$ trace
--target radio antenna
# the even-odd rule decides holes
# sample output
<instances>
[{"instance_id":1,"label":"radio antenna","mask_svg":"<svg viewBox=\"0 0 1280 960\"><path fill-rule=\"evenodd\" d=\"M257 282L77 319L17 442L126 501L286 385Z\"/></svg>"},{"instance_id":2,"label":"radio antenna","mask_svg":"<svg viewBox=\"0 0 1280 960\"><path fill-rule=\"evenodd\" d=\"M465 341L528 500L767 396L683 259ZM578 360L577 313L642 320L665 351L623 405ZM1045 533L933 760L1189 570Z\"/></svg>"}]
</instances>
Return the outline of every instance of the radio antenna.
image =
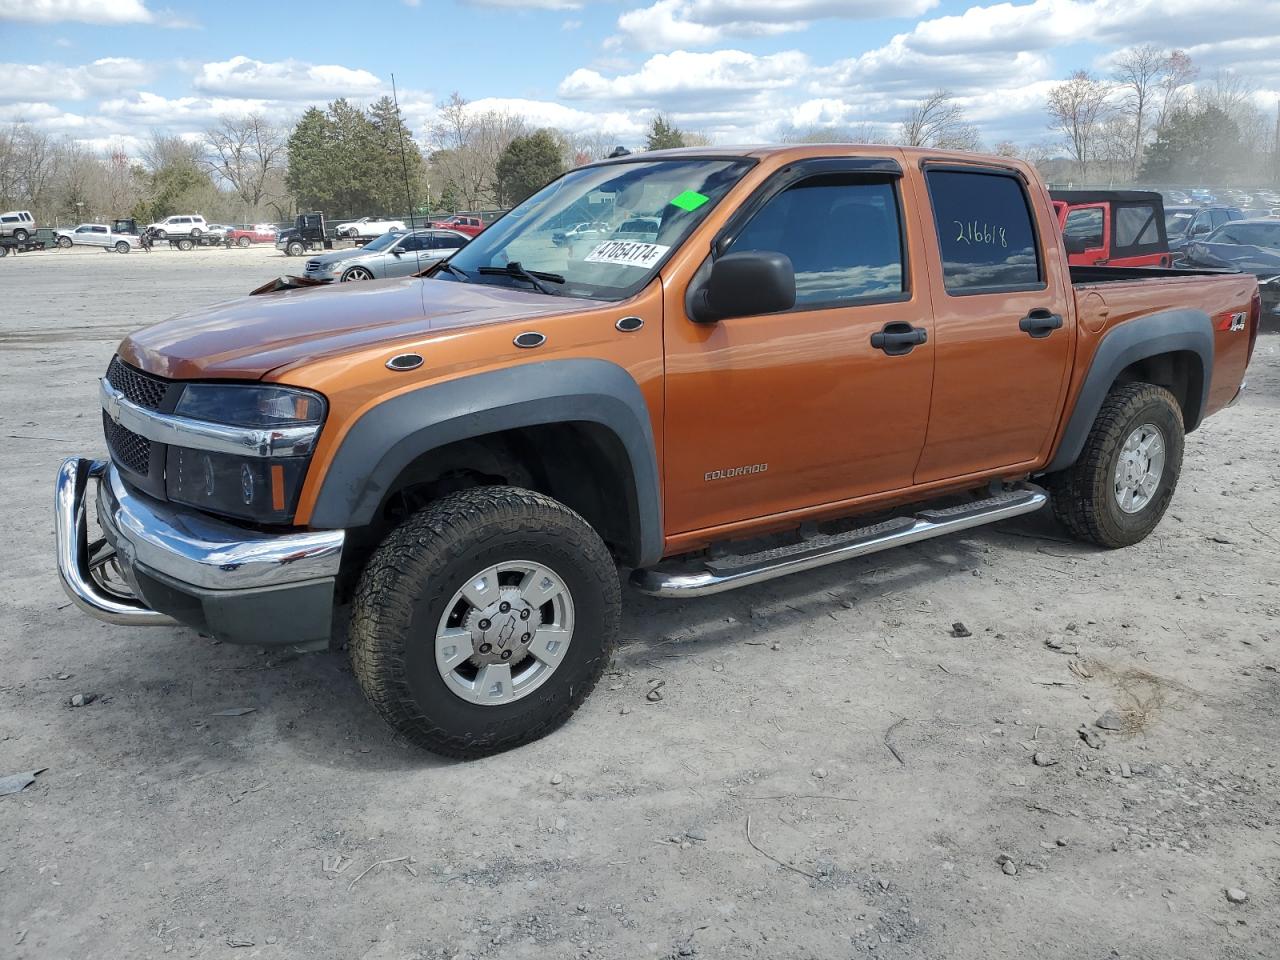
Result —
<instances>
[{"instance_id":1,"label":"radio antenna","mask_svg":"<svg viewBox=\"0 0 1280 960\"><path fill-rule=\"evenodd\" d=\"M405 143L404 126L398 102L398 96L394 72L391 76L393 95L393 103L395 107L405 191L408 206L411 235L416 229L414 218L414 206L410 184ZM417 266L421 267L421 248L415 251L415 259Z\"/></svg>"}]
</instances>

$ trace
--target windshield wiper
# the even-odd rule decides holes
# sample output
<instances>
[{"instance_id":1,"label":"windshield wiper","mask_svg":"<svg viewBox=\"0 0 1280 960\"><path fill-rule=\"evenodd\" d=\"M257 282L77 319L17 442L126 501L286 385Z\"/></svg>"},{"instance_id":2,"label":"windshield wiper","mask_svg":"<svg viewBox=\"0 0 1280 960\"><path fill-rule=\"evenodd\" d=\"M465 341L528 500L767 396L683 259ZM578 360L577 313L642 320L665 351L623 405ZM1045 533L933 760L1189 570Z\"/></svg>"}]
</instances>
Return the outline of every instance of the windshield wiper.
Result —
<instances>
[{"instance_id":1,"label":"windshield wiper","mask_svg":"<svg viewBox=\"0 0 1280 960\"><path fill-rule=\"evenodd\" d=\"M563 276L558 274L540 271L530 271L525 269L519 261L510 261L503 267L496 267L482 266L477 271L483 275L504 275L527 281L536 289L543 294L556 296L560 294L543 284L543 280L563 285L567 279Z\"/></svg>"},{"instance_id":2,"label":"windshield wiper","mask_svg":"<svg viewBox=\"0 0 1280 960\"><path fill-rule=\"evenodd\" d=\"M439 269L447 271L459 277L465 282L470 282L470 276L465 272L446 261L439 263Z\"/></svg>"}]
</instances>

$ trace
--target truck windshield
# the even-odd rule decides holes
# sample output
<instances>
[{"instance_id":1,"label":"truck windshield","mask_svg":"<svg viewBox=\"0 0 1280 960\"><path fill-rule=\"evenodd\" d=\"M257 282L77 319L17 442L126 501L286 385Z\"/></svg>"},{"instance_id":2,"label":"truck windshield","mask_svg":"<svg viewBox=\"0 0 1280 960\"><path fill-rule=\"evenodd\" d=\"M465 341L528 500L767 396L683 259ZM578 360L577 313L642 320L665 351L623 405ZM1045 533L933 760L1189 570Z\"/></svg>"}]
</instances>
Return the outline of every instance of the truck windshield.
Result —
<instances>
[{"instance_id":1,"label":"truck windshield","mask_svg":"<svg viewBox=\"0 0 1280 960\"><path fill-rule=\"evenodd\" d=\"M639 291L692 230L752 165L748 160L680 159L613 163L574 170L540 190L478 236L449 260L447 268L434 275L440 280L492 283L528 288L554 295L611 300L625 299Z\"/></svg>"}]
</instances>

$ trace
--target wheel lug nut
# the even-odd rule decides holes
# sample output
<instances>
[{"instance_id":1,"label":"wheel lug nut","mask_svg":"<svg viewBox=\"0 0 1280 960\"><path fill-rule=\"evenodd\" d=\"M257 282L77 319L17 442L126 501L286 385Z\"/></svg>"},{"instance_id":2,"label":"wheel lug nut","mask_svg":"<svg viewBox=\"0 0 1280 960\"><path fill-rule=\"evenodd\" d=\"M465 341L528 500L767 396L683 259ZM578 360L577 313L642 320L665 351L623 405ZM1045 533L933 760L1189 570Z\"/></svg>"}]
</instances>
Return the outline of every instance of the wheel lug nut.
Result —
<instances>
[{"instance_id":1,"label":"wheel lug nut","mask_svg":"<svg viewBox=\"0 0 1280 960\"><path fill-rule=\"evenodd\" d=\"M487 643L482 643L478 649L480 654L487 654L491 652L492 648L491 644Z\"/></svg>"},{"instance_id":2,"label":"wheel lug nut","mask_svg":"<svg viewBox=\"0 0 1280 960\"><path fill-rule=\"evenodd\" d=\"M531 633L524 633L521 639L522 643L528 643L531 639Z\"/></svg>"},{"instance_id":3,"label":"wheel lug nut","mask_svg":"<svg viewBox=\"0 0 1280 960\"><path fill-rule=\"evenodd\" d=\"M505 601L500 604L499 609L500 613L505 613L509 612L510 608L510 603Z\"/></svg>"},{"instance_id":4,"label":"wheel lug nut","mask_svg":"<svg viewBox=\"0 0 1280 960\"><path fill-rule=\"evenodd\" d=\"M504 650L501 654L501 659L504 661L509 660L513 653L509 650Z\"/></svg>"},{"instance_id":5,"label":"wheel lug nut","mask_svg":"<svg viewBox=\"0 0 1280 960\"><path fill-rule=\"evenodd\" d=\"M478 624L479 628L483 631L487 631L491 626L491 622L487 619L481 619Z\"/></svg>"},{"instance_id":6,"label":"wheel lug nut","mask_svg":"<svg viewBox=\"0 0 1280 960\"><path fill-rule=\"evenodd\" d=\"M528 620L530 616L530 612L527 608L520 611L520 620Z\"/></svg>"}]
</instances>

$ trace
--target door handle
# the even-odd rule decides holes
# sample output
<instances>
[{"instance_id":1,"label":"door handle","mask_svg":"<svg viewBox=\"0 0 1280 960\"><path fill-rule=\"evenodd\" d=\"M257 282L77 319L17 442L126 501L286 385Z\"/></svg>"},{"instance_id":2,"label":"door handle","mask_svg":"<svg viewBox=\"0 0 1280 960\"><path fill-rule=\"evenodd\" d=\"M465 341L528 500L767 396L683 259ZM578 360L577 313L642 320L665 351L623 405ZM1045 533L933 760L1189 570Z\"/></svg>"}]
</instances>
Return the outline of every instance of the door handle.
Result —
<instances>
[{"instance_id":1,"label":"door handle","mask_svg":"<svg viewBox=\"0 0 1280 960\"><path fill-rule=\"evenodd\" d=\"M1031 311L1019 321L1019 329L1027 333L1033 338L1040 339L1049 336L1052 331L1061 328L1063 324L1062 315L1053 313L1046 309L1038 308Z\"/></svg>"},{"instance_id":2,"label":"door handle","mask_svg":"<svg viewBox=\"0 0 1280 960\"><path fill-rule=\"evenodd\" d=\"M872 334L870 339L871 347L885 351L886 355L895 356L908 354L916 346L927 342L927 329L913 326L906 322L899 321L887 323L881 330Z\"/></svg>"}]
</instances>

